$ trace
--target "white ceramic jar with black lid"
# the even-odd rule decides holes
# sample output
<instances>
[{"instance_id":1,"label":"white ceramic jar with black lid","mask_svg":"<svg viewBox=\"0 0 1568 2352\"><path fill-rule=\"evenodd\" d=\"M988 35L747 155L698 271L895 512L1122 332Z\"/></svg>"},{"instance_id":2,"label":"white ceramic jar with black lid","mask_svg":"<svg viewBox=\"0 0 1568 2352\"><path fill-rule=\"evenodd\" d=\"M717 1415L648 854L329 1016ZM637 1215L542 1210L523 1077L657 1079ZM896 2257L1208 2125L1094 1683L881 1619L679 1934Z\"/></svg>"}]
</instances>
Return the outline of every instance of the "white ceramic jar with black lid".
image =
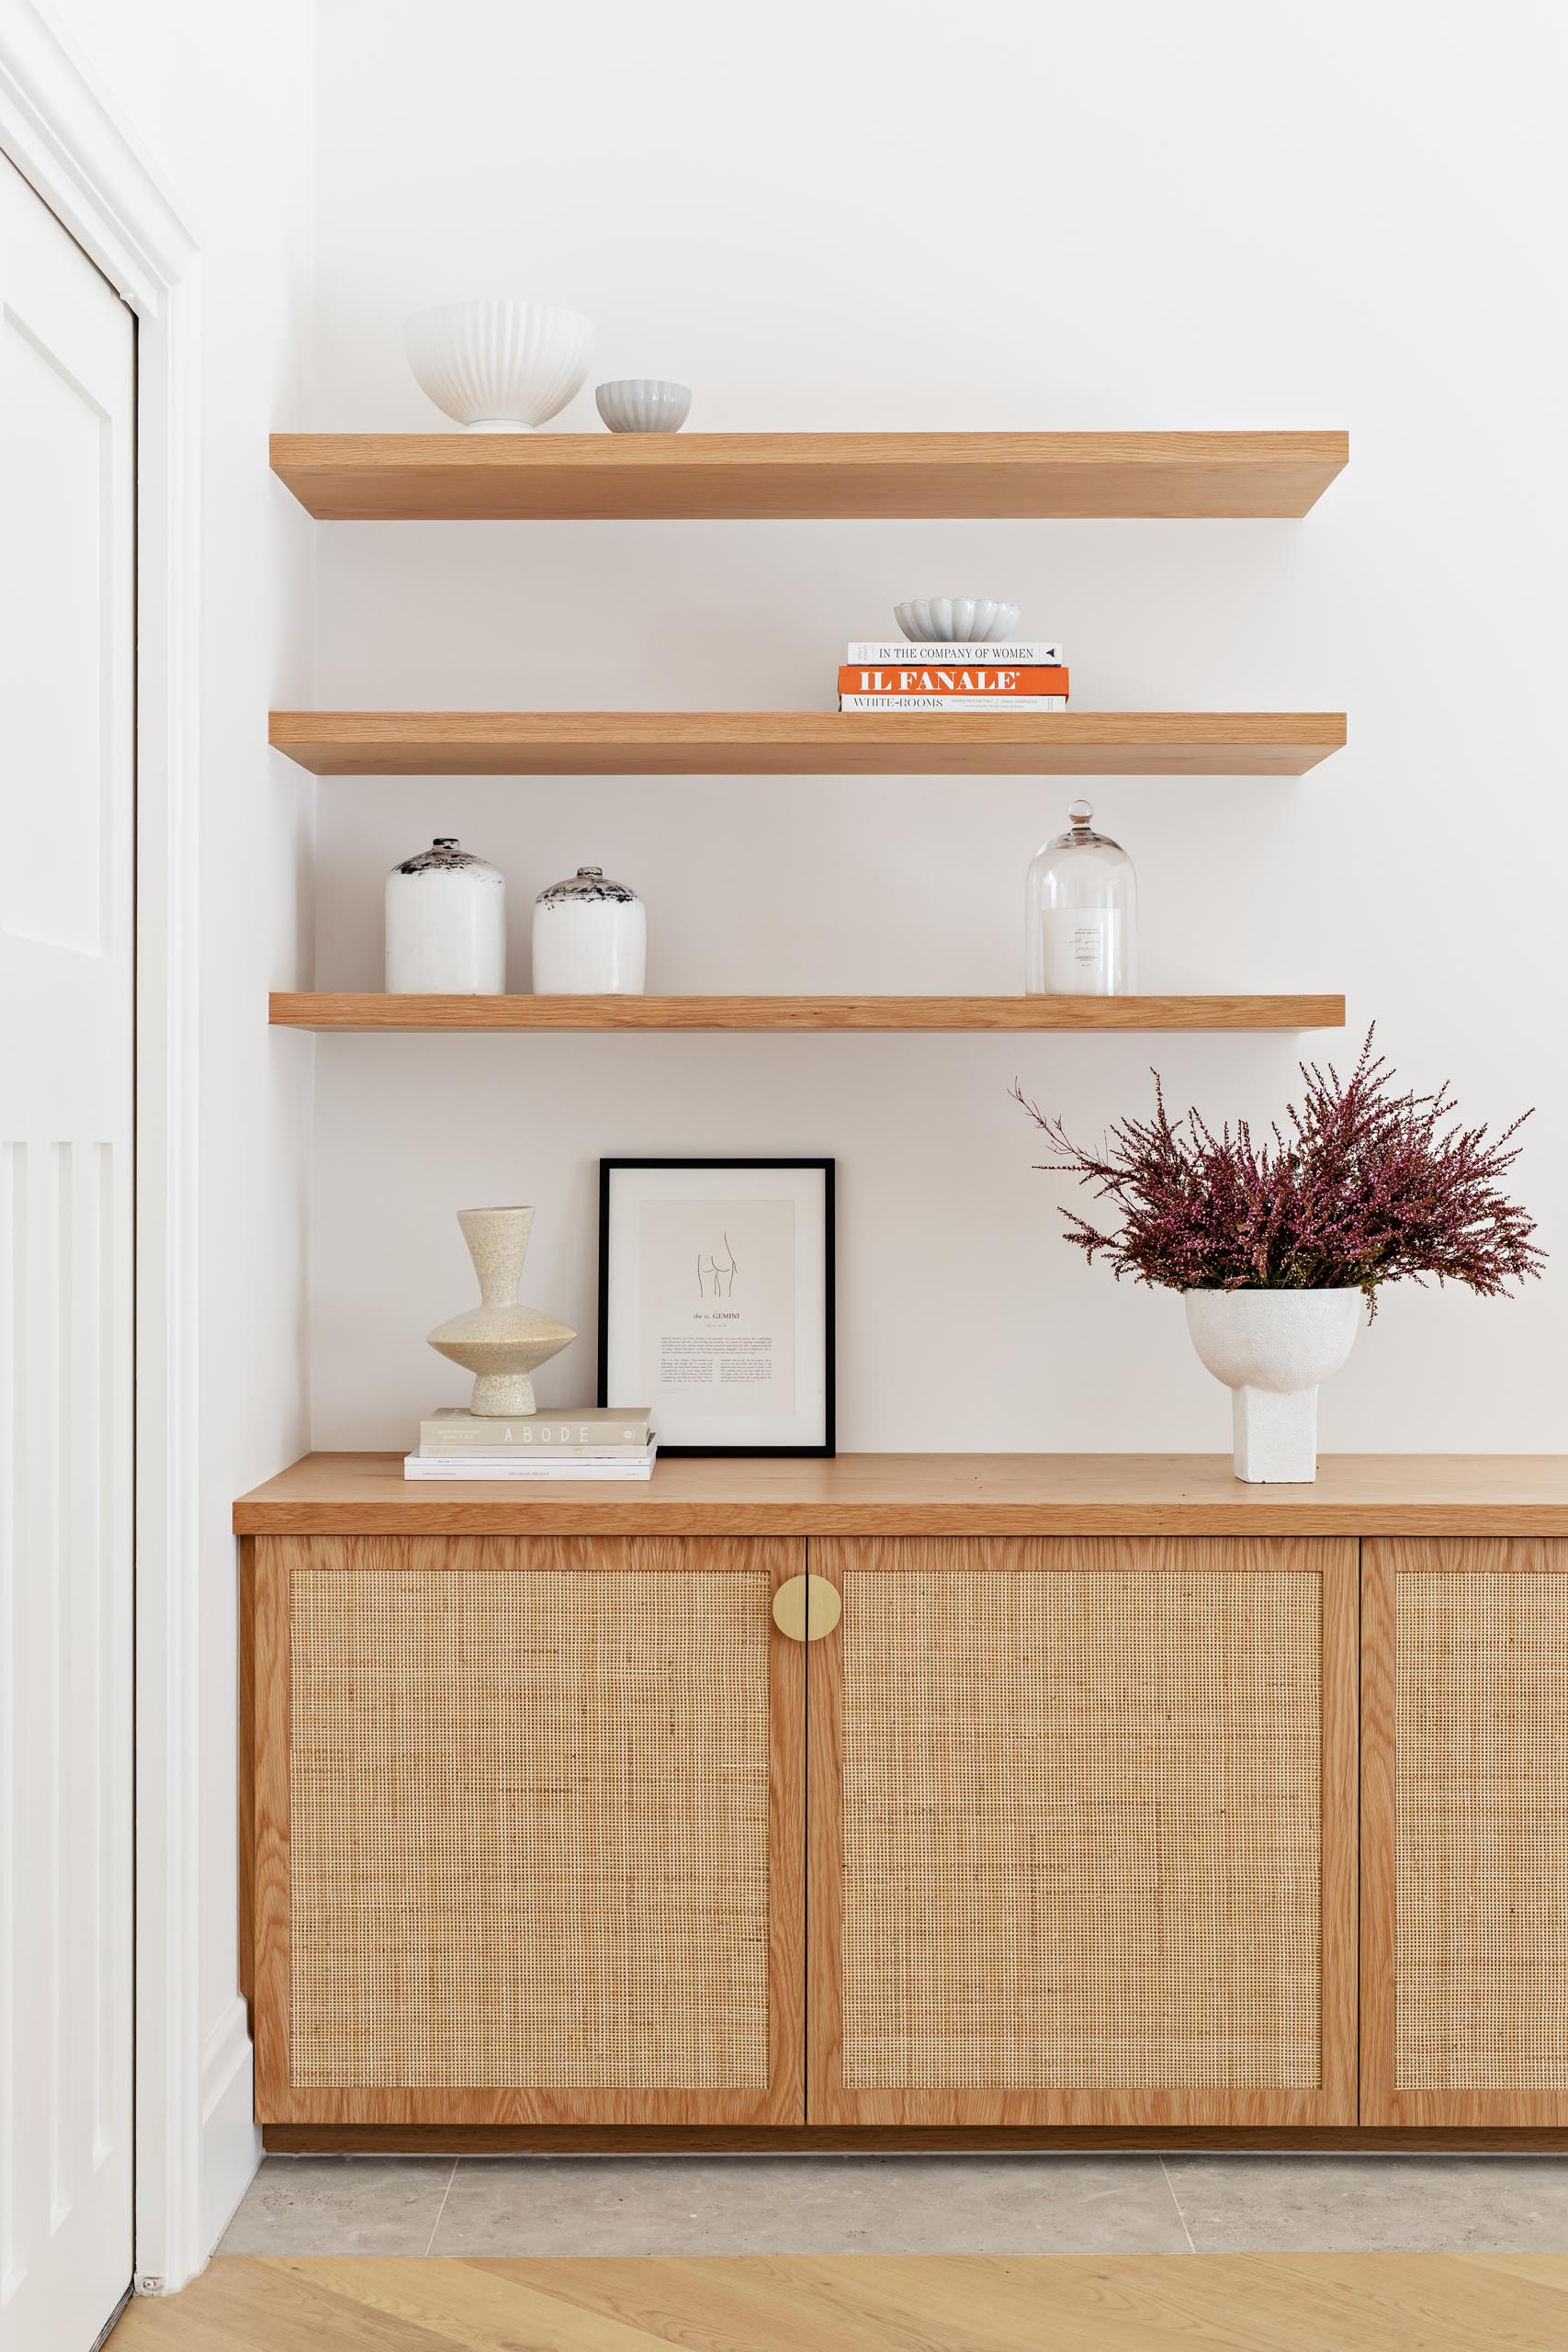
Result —
<instances>
[{"instance_id":1,"label":"white ceramic jar with black lid","mask_svg":"<svg viewBox=\"0 0 1568 2352\"><path fill-rule=\"evenodd\" d=\"M642 994L646 977L646 918L644 905L630 889L606 878L599 866L583 866L573 876L541 892L536 901L533 927L533 988L537 994Z\"/></svg>"},{"instance_id":2,"label":"white ceramic jar with black lid","mask_svg":"<svg viewBox=\"0 0 1568 2352\"><path fill-rule=\"evenodd\" d=\"M463 850L454 837L438 837L426 851L399 865L389 876L386 888L385 987L389 993L486 995L505 992L505 887L502 871Z\"/></svg>"}]
</instances>

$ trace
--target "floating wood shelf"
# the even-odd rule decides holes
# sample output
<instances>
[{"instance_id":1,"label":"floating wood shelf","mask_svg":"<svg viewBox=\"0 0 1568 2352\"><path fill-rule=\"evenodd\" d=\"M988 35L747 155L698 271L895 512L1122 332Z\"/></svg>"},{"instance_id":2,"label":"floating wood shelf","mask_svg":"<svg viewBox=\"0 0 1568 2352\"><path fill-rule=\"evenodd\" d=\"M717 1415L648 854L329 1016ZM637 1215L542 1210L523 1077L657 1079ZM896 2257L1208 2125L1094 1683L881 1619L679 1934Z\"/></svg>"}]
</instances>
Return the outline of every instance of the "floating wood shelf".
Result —
<instances>
[{"instance_id":1,"label":"floating wood shelf","mask_svg":"<svg viewBox=\"0 0 1568 2352\"><path fill-rule=\"evenodd\" d=\"M1161 712L964 713L281 711L271 715L269 739L273 746L317 775L858 774L1300 775L1346 743L1344 713Z\"/></svg>"},{"instance_id":2,"label":"floating wood shelf","mask_svg":"<svg viewBox=\"0 0 1568 2352\"><path fill-rule=\"evenodd\" d=\"M1345 1025L1345 999L1331 994L1132 996L1096 998L1005 996L577 996L521 994L481 997L279 991L270 998L271 1024L324 1032L810 1032L1282 1031Z\"/></svg>"},{"instance_id":3,"label":"floating wood shelf","mask_svg":"<svg viewBox=\"0 0 1568 2352\"><path fill-rule=\"evenodd\" d=\"M1324 432L608 435L278 435L271 440L271 467L315 517L334 520L469 519L702 519L1093 517L1293 518L1305 514L1348 459L1348 433Z\"/></svg>"}]
</instances>

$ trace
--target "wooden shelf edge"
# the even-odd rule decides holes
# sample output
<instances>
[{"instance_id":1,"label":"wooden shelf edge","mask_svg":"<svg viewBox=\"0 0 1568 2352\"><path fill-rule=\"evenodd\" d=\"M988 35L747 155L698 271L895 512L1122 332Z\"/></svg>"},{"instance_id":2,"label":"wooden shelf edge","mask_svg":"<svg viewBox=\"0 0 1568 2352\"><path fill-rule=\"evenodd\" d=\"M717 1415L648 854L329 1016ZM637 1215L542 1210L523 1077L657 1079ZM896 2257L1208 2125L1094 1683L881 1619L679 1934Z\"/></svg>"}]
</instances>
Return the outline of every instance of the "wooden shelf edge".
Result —
<instances>
[{"instance_id":1,"label":"wooden shelf edge","mask_svg":"<svg viewBox=\"0 0 1568 2352\"><path fill-rule=\"evenodd\" d=\"M270 714L269 744L317 775L472 775L1009 774L1301 775L1346 745L1348 721L1343 712L1145 712L981 713L346 711L289 711Z\"/></svg>"},{"instance_id":2,"label":"wooden shelf edge","mask_svg":"<svg viewBox=\"0 0 1568 2352\"><path fill-rule=\"evenodd\" d=\"M270 1025L322 1032L516 1034L533 1033L1028 1034L1159 1031L1280 1031L1345 1026L1345 999L1339 995L1173 995L1100 998L854 996L400 996L369 992L273 992L269 1001Z\"/></svg>"},{"instance_id":3,"label":"wooden shelf edge","mask_svg":"<svg viewBox=\"0 0 1568 2352\"><path fill-rule=\"evenodd\" d=\"M310 514L322 520L1091 518L1300 519L1349 461L1346 431L1312 431L1193 433L743 433L638 436L599 434L273 435L271 468Z\"/></svg>"},{"instance_id":4,"label":"wooden shelf edge","mask_svg":"<svg viewBox=\"0 0 1568 2352\"><path fill-rule=\"evenodd\" d=\"M1324 1456L1312 1487L1245 1486L1233 1477L1229 1456L942 1455L841 1455L831 1461L663 1461L645 1487L404 1482L400 1454L315 1453L234 1503L233 1526L239 1534L716 1534L1412 1535L1486 1537L1568 1534L1568 1456Z\"/></svg>"}]
</instances>

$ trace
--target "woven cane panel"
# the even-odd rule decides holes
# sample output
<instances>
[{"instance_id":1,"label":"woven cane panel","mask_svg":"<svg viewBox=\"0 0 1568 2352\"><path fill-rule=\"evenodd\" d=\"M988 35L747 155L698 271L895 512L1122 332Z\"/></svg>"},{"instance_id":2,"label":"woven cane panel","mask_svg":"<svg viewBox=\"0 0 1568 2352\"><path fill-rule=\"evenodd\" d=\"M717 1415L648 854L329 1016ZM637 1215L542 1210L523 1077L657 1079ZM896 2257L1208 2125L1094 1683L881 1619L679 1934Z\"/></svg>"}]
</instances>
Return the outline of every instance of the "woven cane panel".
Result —
<instances>
[{"instance_id":1,"label":"woven cane panel","mask_svg":"<svg viewBox=\"0 0 1568 2352\"><path fill-rule=\"evenodd\" d=\"M851 1573L844 1607L844 2079L847 2087L1312 2087L1320 2081L1320 1580L1312 1573Z\"/></svg>"},{"instance_id":2,"label":"woven cane panel","mask_svg":"<svg viewBox=\"0 0 1568 2352\"><path fill-rule=\"evenodd\" d=\"M768 1577L746 1572L496 1571L301 1571L293 1578L291 1696L291 2078L296 2086L750 2087L767 2083Z\"/></svg>"},{"instance_id":3,"label":"woven cane panel","mask_svg":"<svg viewBox=\"0 0 1568 2352\"><path fill-rule=\"evenodd\" d=\"M1396 1577L1397 1751L1395 2082L1405 2089L1568 2089L1568 1574L1415 1572Z\"/></svg>"}]
</instances>

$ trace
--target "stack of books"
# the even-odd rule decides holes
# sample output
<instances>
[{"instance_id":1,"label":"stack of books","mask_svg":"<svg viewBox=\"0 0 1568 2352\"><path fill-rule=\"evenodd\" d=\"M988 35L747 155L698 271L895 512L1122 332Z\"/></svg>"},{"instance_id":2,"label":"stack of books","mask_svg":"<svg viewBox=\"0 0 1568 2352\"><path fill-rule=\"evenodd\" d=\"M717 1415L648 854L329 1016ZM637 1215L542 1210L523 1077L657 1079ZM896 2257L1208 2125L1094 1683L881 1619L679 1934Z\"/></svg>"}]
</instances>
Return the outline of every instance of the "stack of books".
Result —
<instances>
[{"instance_id":1,"label":"stack of books","mask_svg":"<svg viewBox=\"0 0 1568 2352\"><path fill-rule=\"evenodd\" d=\"M839 673L840 711L1001 710L1035 713L1066 708L1069 675L1061 644L1042 640L1021 640L975 646L852 640Z\"/></svg>"},{"instance_id":2,"label":"stack of books","mask_svg":"<svg viewBox=\"0 0 1568 2352\"><path fill-rule=\"evenodd\" d=\"M649 1408L586 1407L513 1419L479 1418L461 1408L445 1408L421 1423L419 1450L405 1458L404 1478L422 1480L637 1480L650 1477L657 1450Z\"/></svg>"}]
</instances>

